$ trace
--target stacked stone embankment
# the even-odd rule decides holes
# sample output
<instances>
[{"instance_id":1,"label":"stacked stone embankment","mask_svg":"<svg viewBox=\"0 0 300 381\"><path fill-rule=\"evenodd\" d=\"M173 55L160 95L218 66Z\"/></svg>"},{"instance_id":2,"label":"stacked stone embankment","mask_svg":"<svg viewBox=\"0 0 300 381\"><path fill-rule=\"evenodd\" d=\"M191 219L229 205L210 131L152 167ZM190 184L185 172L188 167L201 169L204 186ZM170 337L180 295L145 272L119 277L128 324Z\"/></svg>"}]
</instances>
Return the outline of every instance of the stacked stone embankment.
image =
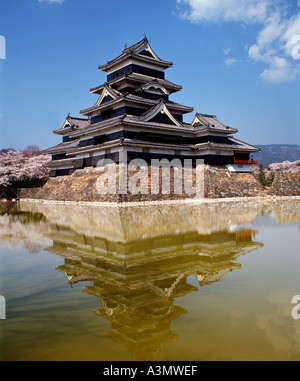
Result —
<instances>
[{"instance_id":1,"label":"stacked stone embankment","mask_svg":"<svg viewBox=\"0 0 300 381\"><path fill-rule=\"evenodd\" d=\"M256 179L252 173L246 173L230 172L227 168L220 166L206 166L205 171L205 197L210 198L217 198L240 197L255 197L260 196L264 194L265 190L264 186Z\"/></svg>"},{"instance_id":2,"label":"stacked stone embankment","mask_svg":"<svg viewBox=\"0 0 300 381\"><path fill-rule=\"evenodd\" d=\"M182 175L177 171L171 170L170 175L170 191L165 191L162 187L162 180L165 176L163 172L159 173L159 188L154 193L151 187L151 179L150 168L145 172L141 173L136 177L138 171L127 171L127 186L121 195L118 191L119 187L119 177L118 168L115 186L116 192L108 193L104 194L100 192L97 184L99 177L104 173L94 168L85 168L87 169L76 170L72 175L50 178L44 186L39 188L23 189L20 192L20 198L64 201L107 202L128 202L151 201L162 201L179 200L196 197L196 193L190 192L185 192L184 184L182 183L182 193L175 192L175 183L182 180ZM300 195L300 174L276 174L274 181L271 187L265 187L256 179L252 173L240 173L230 172L226 167L205 165L203 173L202 182L203 189L202 196L210 199L240 197L255 197L272 195L279 196L296 196ZM136 179L146 185L147 192L137 193L132 193L129 189ZM196 184L196 174L193 170L192 181L194 187ZM113 179L106 176L108 181L113 183ZM137 185L136 190L141 185Z\"/></svg>"},{"instance_id":3,"label":"stacked stone embankment","mask_svg":"<svg viewBox=\"0 0 300 381\"><path fill-rule=\"evenodd\" d=\"M278 196L299 196L300 194L300 173L277 172L270 188L268 191L268 194Z\"/></svg>"}]
</instances>

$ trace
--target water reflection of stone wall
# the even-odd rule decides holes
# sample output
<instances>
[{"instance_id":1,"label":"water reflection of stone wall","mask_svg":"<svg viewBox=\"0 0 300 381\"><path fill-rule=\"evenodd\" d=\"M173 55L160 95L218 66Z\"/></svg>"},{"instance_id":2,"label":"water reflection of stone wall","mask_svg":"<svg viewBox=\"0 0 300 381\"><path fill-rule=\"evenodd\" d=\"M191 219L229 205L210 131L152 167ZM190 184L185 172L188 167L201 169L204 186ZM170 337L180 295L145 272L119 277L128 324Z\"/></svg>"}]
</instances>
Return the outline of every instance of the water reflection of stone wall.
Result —
<instances>
[{"instance_id":1,"label":"water reflection of stone wall","mask_svg":"<svg viewBox=\"0 0 300 381\"><path fill-rule=\"evenodd\" d=\"M96 235L105 237L112 240L127 240L145 237L157 236L177 232L197 231L201 234L232 228L236 225L251 223L264 209L281 222L292 222L300 219L300 200L274 200L270 201L262 200L246 201L201 203L155 204L151 205L123 206L95 205L91 204L85 205L76 205L33 202L27 202L23 201L20 203L22 210L42 213L50 222L67 226L86 235Z\"/></svg>"},{"instance_id":2,"label":"water reflection of stone wall","mask_svg":"<svg viewBox=\"0 0 300 381\"><path fill-rule=\"evenodd\" d=\"M289 223L293 222L300 221L300 200L296 201L296 200L292 201L272 202L266 204L265 211L269 213L278 223Z\"/></svg>"},{"instance_id":3,"label":"water reflection of stone wall","mask_svg":"<svg viewBox=\"0 0 300 381\"><path fill-rule=\"evenodd\" d=\"M83 205L54 204L22 202L22 208L33 212L40 211L52 222L67 226L79 232L85 232L86 235L96 235L103 236L112 240L127 240L139 238L157 236L179 232L185 232L196 231L201 234L227 229L238 224L251 223L254 219L264 208L264 204L256 202L211 203L203 204L161 204L157 205L123 206L105 206Z\"/></svg>"}]
</instances>

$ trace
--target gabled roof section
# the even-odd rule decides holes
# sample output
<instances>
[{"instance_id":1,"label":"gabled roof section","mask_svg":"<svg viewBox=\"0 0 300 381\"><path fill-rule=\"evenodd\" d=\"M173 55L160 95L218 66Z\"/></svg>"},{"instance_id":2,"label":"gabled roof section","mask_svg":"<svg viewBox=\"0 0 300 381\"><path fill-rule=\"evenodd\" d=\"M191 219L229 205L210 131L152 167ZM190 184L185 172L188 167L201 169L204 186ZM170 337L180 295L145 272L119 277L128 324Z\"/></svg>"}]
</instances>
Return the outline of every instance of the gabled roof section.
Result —
<instances>
[{"instance_id":1,"label":"gabled roof section","mask_svg":"<svg viewBox=\"0 0 300 381\"><path fill-rule=\"evenodd\" d=\"M120 92L116 90L111 87L106 83L105 84L101 86L102 90L98 99L96 103L92 106L82 110L80 110L80 114L83 115L88 115L95 110L100 108L104 105L105 106L106 104L110 106L123 99L124 99L124 95Z\"/></svg>"},{"instance_id":2,"label":"gabled roof section","mask_svg":"<svg viewBox=\"0 0 300 381\"><path fill-rule=\"evenodd\" d=\"M129 47L125 46L123 52L113 60L109 61L105 64L99 66L99 70L108 71L112 67L128 58L135 58L142 61L151 63L166 68L170 67L174 64L170 61L166 61L159 58L153 50L150 45L145 34L143 39L135 44Z\"/></svg>"},{"instance_id":3,"label":"gabled roof section","mask_svg":"<svg viewBox=\"0 0 300 381\"><path fill-rule=\"evenodd\" d=\"M115 90L108 85L106 84L104 84L102 91L97 101L94 106L95 107L99 106L101 103L105 103L111 101L111 100L115 100L122 96L122 94L116 90Z\"/></svg>"},{"instance_id":4,"label":"gabled roof section","mask_svg":"<svg viewBox=\"0 0 300 381\"><path fill-rule=\"evenodd\" d=\"M216 130L217 131L223 131L229 133L236 133L238 130L225 125L219 121L215 115L204 114L196 113L194 118L191 124L194 127L198 129L205 128L203 129L208 129L212 131Z\"/></svg>"},{"instance_id":5,"label":"gabled roof section","mask_svg":"<svg viewBox=\"0 0 300 381\"><path fill-rule=\"evenodd\" d=\"M130 48L134 53L148 57L150 57L156 60L162 61L153 50L150 45L148 40L146 37L146 35L145 34L143 40L134 45L136 45L133 49L133 46Z\"/></svg>"},{"instance_id":6,"label":"gabled roof section","mask_svg":"<svg viewBox=\"0 0 300 381\"><path fill-rule=\"evenodd\" d=\"M112 85L116 86L121 82L126 81L134 83L141 85L141 84L145 84L152 81L153 77L148 76L141 74L135 73L131 73L129 74L123 74L122 76L115 79L111 81L109 81L109 85L112 86ZM155 78L156 81L164 87L171 93L176 92L182 90L182 86L173 83L165 79ZM100 85L89 89L91 93L101 94L104 84Z\"/></svg>"},{"instance_id":7,"label":"gabled roof section","mask_svg":"<svg viewBox=\"0 0 300 381\"><path fill-rule=\"evenodd\" d=\"M124 102L128 104L128 102L132 103L139 107L146 108L144 106L153 108L153 106L157 106L162 101L164 101L167 108L175 112L182 114L188 113L193 111L193 108L188 106L182 105L174 102L168 101L162 99L156 100L140 97L142 96L135 95L128 93L123 94L113 90L116 93L121 94L115 99L110 99L105 103L100 104L101 96L100 97L94 106L81 110L80 113L82 115L88 115L103 108L104 109L111 107L116 107L117 103ZM98 101L100 102L98 105Z\"/></svg>"},{"instance_id":8,"label":"gabled roof section","mask_svg":"<svg viewBox=\"0 0 300 381\"><path fill-rule=\"evenodd\" d=\"M154 92L166 95L169 95L170 93L166 88L155 79L152 80L142 85L136 89L137 92L144 91L154 91Z\"/></svg>"},{"instance_id":9,"label":"gabled roof section","mask_svg":"<svg viewBox=\"0 0 300 381\"><path fill-rule=\"evenodd\" d=\"M172 123L173 124L179 127L183 126L182 125L170 112L166 106L165 102L161 99L159 103L143 114L139 117L139 119L145 122L151 121L155 116L159 114L159 113L164 114L169 118Z\"/></svg>"},{"instance_id":10,"label":"gabled roof section","mask_svg":"<svg viewBox=\"0 0 300 381\"><path fill-rule=\"evenodd\" d=\"M61 128L58 129L53 131L53 132L57 134L64 135L69 134L70 132L88 127L90 124L90 120L85 118L80 118L72 117L68 114Z\"/></svg>"}]
</instances>

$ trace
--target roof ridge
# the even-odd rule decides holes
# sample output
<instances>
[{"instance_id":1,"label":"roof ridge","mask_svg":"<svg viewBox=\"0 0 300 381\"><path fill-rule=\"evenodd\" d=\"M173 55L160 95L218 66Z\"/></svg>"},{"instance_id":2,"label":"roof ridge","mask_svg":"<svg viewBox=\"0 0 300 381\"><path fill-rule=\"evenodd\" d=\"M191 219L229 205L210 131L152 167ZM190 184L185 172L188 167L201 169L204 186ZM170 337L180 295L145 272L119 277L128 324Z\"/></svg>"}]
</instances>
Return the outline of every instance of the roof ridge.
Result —
<instances>
[{"instance_id":1,"label":"roof ridge","mask_svg":"<svg viewBox=\"0 0 300 381\"><path fill-rule=\"evenodd\" d=\"M133 49L131 48L135 48L139 45L147 41L148 43L148 40L145 34L144 35L143 39L139 41L134 44L133 44L128 47L127 48L127 43L125 46L126 46L123 50L123 52L126 50L132 51Z\"/></svg>"},{"instance_id":2,"label":"roof ridge","mask_svg":"<svg viewBox=\"0 0 300 381\"><path fill-rule=\"evenodd\" d=\"M100 65L98 66L99 70L103 70L104 71L112 65L127 57L133 56L145 61L155 63L164 67L169 67L173 65L173 62L164 60L157 56L157 55L153 50L146 36L144 34L144 38L136 43L128 47L127 46L123 49L122 53L113 59L106 62L106 64ZM149 47L152 57L148 57L143 55L138 54L141 52L137 51L146 43L147 43Z\"/></svg>"},{"instance_id":3,"label":"roof ridge","mask_svg":"<svg viewBox=\"0 0 300 381\"><path fill-rule=\"evenodd\" d=\"M76 119L83 120L88 120L88 118L76 117L68 116L72 119Z\"/></svg>"},{"instance_id":4,"label":"roof ridge","mask_svg":"<svg viewBox=\"0 0 300 381\"><path fill-rule=\"evenodd\" d=\"M206 114L197 112L196 115L207 117L212 117L217 119L216 115L210 114Z\"/></svg>"}]
</instances>

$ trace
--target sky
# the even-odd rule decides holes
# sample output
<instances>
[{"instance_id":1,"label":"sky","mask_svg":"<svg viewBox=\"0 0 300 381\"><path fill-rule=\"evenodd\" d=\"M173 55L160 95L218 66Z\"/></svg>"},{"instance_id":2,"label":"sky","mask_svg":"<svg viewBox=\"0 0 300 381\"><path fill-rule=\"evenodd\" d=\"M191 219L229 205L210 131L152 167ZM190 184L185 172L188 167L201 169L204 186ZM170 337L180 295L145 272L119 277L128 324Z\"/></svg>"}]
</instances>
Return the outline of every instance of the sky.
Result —
<instances>
[{"instance_id":1,"label":"sky","mask_svg":"<svg viewBox=\"0 0 300 381\"><path fill-rule=\"evenodd\" d=\"M95 104L98 96L90 93L89 89L106 82L106 73L99 71L98 66L118 56L124 48L141 40L145 32L152 48L159 57L173 62L173 66L165 71L166 79L182 86L182 91L171 95L171 100L194 108L194 113L184 115L184 122L191 122L196 112L216 115L222 123L238 129L237 138L252 144L300 144L300 0L85 0L0 0L0 148L24 149L27 145L35 145L43 149L61 143L61 136L53 134L53 130L61 127L68 113L75 117L80 117L80 111Z\"/></svg>"}]
</instances>

